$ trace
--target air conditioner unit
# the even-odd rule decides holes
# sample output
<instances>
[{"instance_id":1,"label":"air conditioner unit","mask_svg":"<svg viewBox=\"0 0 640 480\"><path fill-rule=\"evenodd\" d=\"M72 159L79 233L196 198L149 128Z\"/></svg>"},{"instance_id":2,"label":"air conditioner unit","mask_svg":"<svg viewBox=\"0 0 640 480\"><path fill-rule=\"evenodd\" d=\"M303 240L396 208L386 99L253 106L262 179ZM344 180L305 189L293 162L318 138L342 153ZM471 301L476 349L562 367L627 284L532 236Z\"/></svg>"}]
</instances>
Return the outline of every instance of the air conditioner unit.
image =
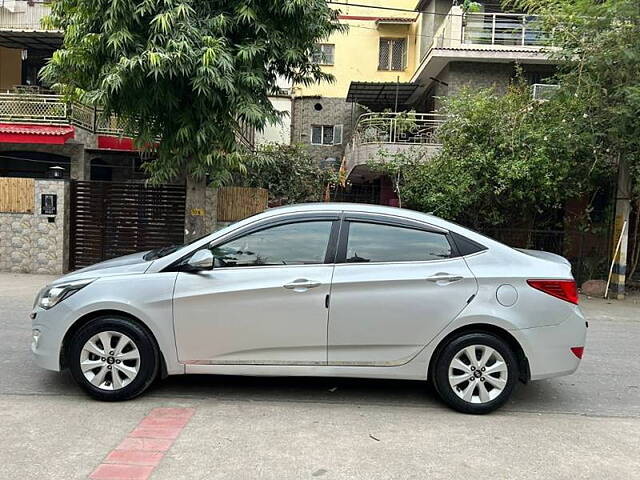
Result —
<instances>
[{"instance_id":1,"label":"air conditioner unit","mask_svg":"<svg viewBox=\"0 0 640 480\"><path fill-rule=\"evenodd\" d=\"M27 4L27 0L0 0L0 6L12 13L22 13L26 12Z\"/></svg>"},{"instance_id":2,"label":"air conditioner unit","mask_svg":"<svg viewBox=\"0 0 640 480\"><path fill-rule=\"evenodd\" d=\"M556 94L560 87L559 85L551 84L533 84L532 89L533 99L541 101L546 101L553 97Z\"/></svg>"}]
</instances>

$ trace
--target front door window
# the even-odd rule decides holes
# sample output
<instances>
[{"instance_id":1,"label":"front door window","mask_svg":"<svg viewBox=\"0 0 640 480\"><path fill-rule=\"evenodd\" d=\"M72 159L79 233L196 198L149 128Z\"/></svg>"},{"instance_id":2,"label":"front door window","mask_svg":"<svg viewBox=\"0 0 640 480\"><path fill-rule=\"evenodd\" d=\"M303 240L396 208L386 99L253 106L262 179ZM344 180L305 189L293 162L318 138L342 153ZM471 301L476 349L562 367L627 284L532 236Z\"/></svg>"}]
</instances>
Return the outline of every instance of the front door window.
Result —
<instances>
[{"instance_id":1,"label":"front door window","mask_svg":"<svg viewBox=\"0 0 640 480\"><path fill-rule=\"evenodd\" d=\"M315 221L313 222L304 222L281 225L258 231L221 245L211 248L216 268L225 267L239 267L281 265L307 265L320 264L324 262L332 225L332 221Z\"/></svg>"}]
</instances>

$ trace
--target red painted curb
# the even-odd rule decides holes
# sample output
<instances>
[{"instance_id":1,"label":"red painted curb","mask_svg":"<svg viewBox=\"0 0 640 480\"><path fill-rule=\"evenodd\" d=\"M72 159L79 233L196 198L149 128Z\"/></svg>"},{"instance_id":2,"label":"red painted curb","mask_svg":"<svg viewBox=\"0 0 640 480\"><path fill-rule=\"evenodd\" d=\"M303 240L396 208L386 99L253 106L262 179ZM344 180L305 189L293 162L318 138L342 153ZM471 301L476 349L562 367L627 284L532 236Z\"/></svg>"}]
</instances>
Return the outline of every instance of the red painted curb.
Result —
<instances>
[{"instance_id":1,"label":"red painted curb","mask_svg":"<svg viewBox=\"0 0 640 480\"><path fill-rule=\"evenodd\" d=\"M107 455L103 461L88 477L92 480L147 480L186 425L195 412L193 408L156 408L143 418L125 439L112 451Z\"/></svg>"}]
</instances>

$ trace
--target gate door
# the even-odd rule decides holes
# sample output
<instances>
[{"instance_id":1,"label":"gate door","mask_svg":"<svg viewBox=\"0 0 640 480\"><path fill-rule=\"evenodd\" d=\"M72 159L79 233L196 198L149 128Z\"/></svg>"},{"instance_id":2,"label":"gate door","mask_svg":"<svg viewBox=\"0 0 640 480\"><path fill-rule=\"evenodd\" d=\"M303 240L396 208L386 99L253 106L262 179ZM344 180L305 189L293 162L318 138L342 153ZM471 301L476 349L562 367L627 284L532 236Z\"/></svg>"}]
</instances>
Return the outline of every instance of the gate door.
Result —
<instances>
[{"instance_id":1,"label":"gate door","mask_svg":"<svg viewBox=\"0 0 640 480\"><path fill-rule=\"evenodd\" d=\"M184 231L186 191L184 186L168 185L150 187L137 183L123 183L92 181L72 181L71 186L71 223L70 266L72 270L84 267L108 259L128 254L171 245L184 243Z\"/></svg>"}]
</instances>

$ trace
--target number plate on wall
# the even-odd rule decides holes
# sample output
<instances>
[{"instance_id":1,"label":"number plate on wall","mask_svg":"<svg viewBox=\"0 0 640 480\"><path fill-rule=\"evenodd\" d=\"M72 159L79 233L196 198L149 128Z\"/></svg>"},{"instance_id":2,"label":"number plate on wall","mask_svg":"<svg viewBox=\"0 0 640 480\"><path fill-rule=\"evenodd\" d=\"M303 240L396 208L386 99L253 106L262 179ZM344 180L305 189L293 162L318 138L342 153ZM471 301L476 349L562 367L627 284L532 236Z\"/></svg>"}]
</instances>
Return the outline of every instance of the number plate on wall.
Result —
<instances>
[{"instance_id":1,"label":"number plate on wall","mask_svg":"<svg viewBox=\"0 0 640 480\"><path fill-rule=\"evenodd\" d=\"M57 194L41 194L41 215L57 215Z\"/></svg>"}]
</instances>

